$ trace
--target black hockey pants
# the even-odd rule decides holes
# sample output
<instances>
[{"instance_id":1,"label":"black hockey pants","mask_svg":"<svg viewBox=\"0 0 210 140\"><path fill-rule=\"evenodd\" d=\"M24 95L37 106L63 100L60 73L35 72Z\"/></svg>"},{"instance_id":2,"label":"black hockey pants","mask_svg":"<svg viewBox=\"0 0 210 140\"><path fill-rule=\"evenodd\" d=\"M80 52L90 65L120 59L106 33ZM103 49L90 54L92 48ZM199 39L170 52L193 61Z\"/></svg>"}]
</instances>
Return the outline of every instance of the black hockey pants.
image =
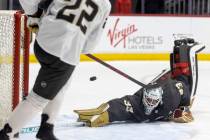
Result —
<instances>
[{"instance_id":1,"label":"black hockey pants","mask_svg":"<svg viewBox=\"0 0 210 140\"><path fill-rule=\"evenodd\" d=\"M34 48L34 52L41 66L33 88L33 91L40 96L47 99L52 100L58 93L63 86L64 86L71 76L73 71L74 71L75 66L68 64L62 61L57 57L48 53L41 48L37 42L38 41L35 41Z\"/></svg>"}]
</instances>

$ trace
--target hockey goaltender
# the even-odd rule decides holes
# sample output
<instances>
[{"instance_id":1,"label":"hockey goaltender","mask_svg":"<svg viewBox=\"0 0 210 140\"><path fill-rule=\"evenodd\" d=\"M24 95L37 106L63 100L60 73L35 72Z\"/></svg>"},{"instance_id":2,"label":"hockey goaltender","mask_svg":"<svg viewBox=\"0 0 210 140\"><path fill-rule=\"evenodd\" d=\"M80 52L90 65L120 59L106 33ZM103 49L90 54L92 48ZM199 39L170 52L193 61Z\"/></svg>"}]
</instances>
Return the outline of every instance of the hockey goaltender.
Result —
<instances>
[{"instance_id":1,"label":"hockey goaltender","mask_svg":"<svg viewBox=\"0 0 210 140\"><path fill-rule=\"evenodd\" d=\"M111 100L106 103L104 103L97 108L93 109L77 110L73 111L79 115L78 122L84 122L87 126L94 127L103 126L109 124L113 122L143 122L166 121L172 121L180 123L188 123L193 121L194 119L190 110L195 96L198 79L197 54L205 47L193 40L195 39L191 39L187 39L175 40L174 45L173 53L171 53L170 62L171 66L170 70L162 74L154 80L147 85L143 87L134 94Z\"/></svg>"}]
</instances>

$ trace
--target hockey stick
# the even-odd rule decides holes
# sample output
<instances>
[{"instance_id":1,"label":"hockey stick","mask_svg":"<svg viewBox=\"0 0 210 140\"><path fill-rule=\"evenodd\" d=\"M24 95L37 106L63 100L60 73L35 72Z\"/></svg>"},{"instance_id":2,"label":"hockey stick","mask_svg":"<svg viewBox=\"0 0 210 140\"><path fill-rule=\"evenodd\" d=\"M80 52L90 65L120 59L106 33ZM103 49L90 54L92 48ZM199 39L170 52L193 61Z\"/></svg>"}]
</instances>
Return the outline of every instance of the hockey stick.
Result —
<instances>
[{"instance_id":1,"label":"hockey stick","mask_svg":"<svg viewBox=\"0 0 210 140\"><path fill-rule=\"evenodd\" d=\"M104 66L112 70L122 76L139 85L143 87L147 86L143 83L137 80L130 76L118 69L105 62L91 54L86 54L86 56L96 61L97 62L98 62Z\"/></svg>"},{"instance_id":2,"label":"hockey stick","mask_svg":"<svg viewBox=\"0 0 210 140\"><path fill-rule=\"evenodd\" d=\"M80 127L85 126L85 123L81 122L73 122L69 123L64 123L58 124L55 126L55 130L64 130L68 129L72 127ZM28 127L26 127L21 129L20 134L23 134L36 133L38 132L40 126L36 125Z\"/></svg>"}]
</instances>

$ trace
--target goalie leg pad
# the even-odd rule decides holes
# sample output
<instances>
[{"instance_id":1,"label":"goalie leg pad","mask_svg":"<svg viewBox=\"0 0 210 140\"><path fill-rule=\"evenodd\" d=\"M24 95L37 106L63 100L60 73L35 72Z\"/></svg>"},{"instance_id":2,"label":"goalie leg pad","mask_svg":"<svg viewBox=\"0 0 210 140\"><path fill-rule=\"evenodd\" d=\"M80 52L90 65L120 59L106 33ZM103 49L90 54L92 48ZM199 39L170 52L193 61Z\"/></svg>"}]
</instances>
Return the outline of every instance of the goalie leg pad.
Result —
<instances>
[{"instance_id":1,"label":"goalie leg pad","mask_svg":"<svg viewBox=\"0 0 210 140\"><path fill-rule=\"evenodd\" d=\"M175 46L173 52L173 54L171 54L171 64L173 76L176 77L180 75L185 75L189 76L190 75L189 66L189 59L188 50L189 46L185 45L181 45L183 46Z\"/></svg>"},{"instance_id":2,"label":"goalie leg pad","mask_svg":"<svg viewBox=\"0 0 210 140\"><path fill-rule=\"evenodd\" d=\"M106 103L105 103L101 105L97 108L92 109L78 110L74 110L74 112L78 114L79 118L78 116L78 121L85 122L86 124L86 126L93 127L99 127L104 125L109 124L109 115L107 111L109 107L110 106Z\"/></svg>"},{"instance_id":3,"label":"goalie leg pad","mask_svg":"<svg viewBox=\"0 0 210 140\"><path fill-rule=\"evenodd\" d=\"M191 102L194 97L196 92L198 79L198 74L197 57L197 53L204 49L206 47L196 42L192 44L190 44L182 43L174 46L174 50L170 58L171 65L172 77L179 79L177 78L180 76L185 76L188 78L187 83L185 82L189 87L190 93L190 101L191 99Z\"/></svg>"},{"instance_id":4,"label":"goalie leg pad","mask_svg":"<svg viewBox=\"0 0 210 140\"><path fill-rule=\"evenodd\" d=\"M101 104L98 108L87 109L81 110L74 110L75 113L82 115L97 115L102 113L106 111L109 107L110 106L106 103Z\"/></svg>"}]
</instances>

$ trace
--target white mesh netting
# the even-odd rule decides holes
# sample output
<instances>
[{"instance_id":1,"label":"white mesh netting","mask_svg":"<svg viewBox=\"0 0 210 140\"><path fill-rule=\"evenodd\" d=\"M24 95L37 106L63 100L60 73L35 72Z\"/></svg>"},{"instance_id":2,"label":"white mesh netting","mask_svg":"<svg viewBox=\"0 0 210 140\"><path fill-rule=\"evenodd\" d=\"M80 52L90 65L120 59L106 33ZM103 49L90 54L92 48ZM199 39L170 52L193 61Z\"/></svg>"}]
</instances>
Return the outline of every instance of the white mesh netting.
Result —
<instances>
[{"instance_id":1,"label":"white mesh netting","mask_svg":"<svg viewBox=\"0 0 210 140\"><path fill-rule=\"evenodd\" d=\"M13 83L14 77L13 62L15 42L15 19L14 17L15 11L9 11L11 12L5 11L0 11L0 128L3 125L11 112L13 108L13 88L14 84ZM21 65L20 76L23 77L22 67ZM21 92L22 82L20 82L20 90ZM25 33L20 33L22 34L21 37Z\"/></svg>"}]
</instances>

